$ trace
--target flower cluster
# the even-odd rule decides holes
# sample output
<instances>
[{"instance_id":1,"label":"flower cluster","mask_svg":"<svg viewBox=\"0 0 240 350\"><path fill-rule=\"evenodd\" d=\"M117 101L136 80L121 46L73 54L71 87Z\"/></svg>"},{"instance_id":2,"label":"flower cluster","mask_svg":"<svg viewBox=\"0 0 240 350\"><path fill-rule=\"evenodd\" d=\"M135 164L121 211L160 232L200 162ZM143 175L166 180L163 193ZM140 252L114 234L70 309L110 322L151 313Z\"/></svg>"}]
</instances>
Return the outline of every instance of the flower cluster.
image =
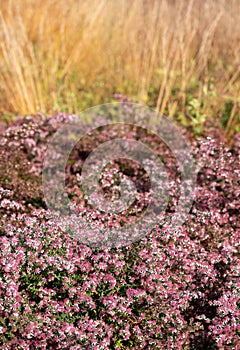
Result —
<instances>
[{"instance_id":1,"label":"flower cluster","mask_svg":"<svg viewBox=\"0 0 240 350\"><path fill-rule=\"evenodd\" d=\"M192 141L192 151L198 165L196 197L186 221L180 229L170 230L170 224L179 196L179 175L174 158L168 155L168 150L154 135L138 133L162 158L173 185L170 189L170 196L164 219L159 217L159 224L140 240L123 247L94 249L81 243L77 236L72 236L45 205L41 184L41 166L48 142L59 125L70 120L71 116L59 114L51 117L27 118L21 119L3 133L0 145L1 160L0 177L0 341L1 349L118 349L238 349L240 328L239 237L238 211L239 205L239 144L236 139L231 149L210 137ZM96 135L88 135L73 151L69 158L66 180L69 196L76 211L83 213L96 225L123 225L127 218L131 221L145 209L138 203L134 203L129 215L109 215L88 207L80 185L81 167L88 154L98 144ZM117 195L111 191L112 182L118 181L117 171L131 177L136 185L140 202L146 201L149 184L147 175L136 163L118 162L100 178L105 196ZM114 129L100 132L101 142L115 137L120 131ZM133 137L134 131L128 130L129 136Z\"/></svg>"}]
</instances>

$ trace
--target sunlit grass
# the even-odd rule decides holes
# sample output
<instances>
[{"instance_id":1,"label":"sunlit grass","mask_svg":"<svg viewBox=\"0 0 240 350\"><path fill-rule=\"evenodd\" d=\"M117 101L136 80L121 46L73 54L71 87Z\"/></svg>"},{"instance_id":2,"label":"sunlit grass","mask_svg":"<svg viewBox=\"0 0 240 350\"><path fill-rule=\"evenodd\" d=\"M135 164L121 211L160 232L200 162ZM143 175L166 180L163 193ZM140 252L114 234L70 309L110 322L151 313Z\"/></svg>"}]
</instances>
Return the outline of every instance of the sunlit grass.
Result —
<instances>
[{"instance_id":1,"label":"sunlit grass","mask_svg":"<svg viewBox=\"0 0 240 350\"><path fill-rule=\"evenodd\" d=\"M240 23L239 19L240 3L236 0L223 0L209 1L193 0L173 1L155 0L111 1L101 0L94 2L89 0L77 1L32 0L12 2L8 0L1 3L0 24L0 114L26 114L38 112L51 113L55 110L63 110L69 112L76 112L99 103L110 101L113 93L118 92L128 95L132 100L146 103L162 112L179 119L187 125L202 125L206 116L223 116L230 101L232 107L223 124L229 134L236 126L240 108ZM191 113L191 107L197 99L198 110Z\"/></svg>"}]
</instances>

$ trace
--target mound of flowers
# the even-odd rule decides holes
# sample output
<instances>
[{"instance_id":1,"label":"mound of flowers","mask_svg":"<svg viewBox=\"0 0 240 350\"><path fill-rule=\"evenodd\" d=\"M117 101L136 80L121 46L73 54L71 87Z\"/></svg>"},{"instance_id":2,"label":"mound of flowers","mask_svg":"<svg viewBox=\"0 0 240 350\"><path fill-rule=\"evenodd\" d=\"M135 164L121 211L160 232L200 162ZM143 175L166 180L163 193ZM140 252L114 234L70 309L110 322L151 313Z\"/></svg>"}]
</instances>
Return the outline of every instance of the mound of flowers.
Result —
<instances>
[{"instance_id":1,"label":"mound of flowers","mask_svg":"<svg viewBox=\"0 0 240 350\"><path fill-rule=\"evenodd\" d=\"M140 239L126 246L95 249L82 244L80 240L65 229L47 207L44 199L41 178L42 164L49 140L60 125L72 117L64 114L57 114L51 117L29 117L20 119L2 133L0 144L1 163L0 168L0 341L1 349L199 349L238 349L240 327L239 239L240 235L238 219L239 197L239 139L237 135L230 149L221 141L210 136L192 141L192 152L197 161L197 184L195 200L184 224L174 231L169 229L179 196L177 182L178 173L173 158L166 157L165 165L173 183L165 215L151 232ZM85 203L78 181L83 163L94 145L91 137L86 137L70 155L67 170L66 183L69 195L77 211L83 211ZM114 165L116 170L132 177L139 189L139 198L143 198L149 187L147 176L136 165L123 162ZM111 225L122 225L125 217L116 218L89 210L85 212L90 221L98 225L107 222ZM116 172L109 169L102 179L106 197L111 194L111 184ZM169 151L149 134L145 138L160 155L167 155ZM101 132L102 141L109 139L109 131ZM137 216L140 209L137 205L131 211L132 216Z\"/></svg>"}]
</instances>

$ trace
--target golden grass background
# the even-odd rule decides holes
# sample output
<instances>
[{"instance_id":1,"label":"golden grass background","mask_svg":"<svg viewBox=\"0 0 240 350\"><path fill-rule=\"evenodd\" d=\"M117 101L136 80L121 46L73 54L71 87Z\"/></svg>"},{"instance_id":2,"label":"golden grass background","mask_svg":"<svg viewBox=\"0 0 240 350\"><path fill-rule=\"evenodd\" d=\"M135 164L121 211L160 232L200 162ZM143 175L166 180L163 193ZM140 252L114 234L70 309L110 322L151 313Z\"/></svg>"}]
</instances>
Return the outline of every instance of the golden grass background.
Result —
<instances>
[{"instance_id":1,"label":"golden grass background","mask_svg":"<svg viewBox=\"0 0 240 350\"><path fill-rule=\"evenodd\" d=\"M227 134L237 127L239 119L240 90L240 0L132 0L78 0L20 0L16 1L2 0L0 7L0 112L2 117L11 114L33 114L39 111L43 113L51 113L55 110L61 110L73 113L94 105L112 100L112 94L117 92L127 95L134 101L143 102L170 116L178 119L185 125L201 126L207 115L221 117Z\"/></svg>"}]
</instances>

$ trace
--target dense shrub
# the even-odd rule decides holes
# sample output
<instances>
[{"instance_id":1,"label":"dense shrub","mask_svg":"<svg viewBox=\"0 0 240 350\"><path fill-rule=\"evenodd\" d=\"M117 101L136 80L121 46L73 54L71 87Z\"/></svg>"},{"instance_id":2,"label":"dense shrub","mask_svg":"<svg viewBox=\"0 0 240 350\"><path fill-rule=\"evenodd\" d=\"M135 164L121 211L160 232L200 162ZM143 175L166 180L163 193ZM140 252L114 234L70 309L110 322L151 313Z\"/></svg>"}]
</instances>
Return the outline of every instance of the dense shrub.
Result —
<instances>
[{"instance_id":1,"label":"dense shrub","mask_svg":"<svg viewBox=\"0 0 240 350\"><path fill-rule=\"evenodd\" d=\"M52 117L35 119L29 117L21 120L3 133L1 140L1 166L0 211L1 215L0 244L0 341L2 349L202 349L237 349L239 341L239 288L239 226L238 221L239 195L239 139L237 135L232 147L228 148L221 142L209 137L192 142L192 150L198 164L197 190L195 200L185 224L174 232L169 230L169 223L176 207L178 196L178 187L171 189L171 194L164 219L160 219L157 227L139 241L124 247L93 249L80 243L77 237L72 236L59 224L45 205L41 185L41 166L47 143L59 125L68 120L70 116L59 114ZM66 181L70 198L75 204L75 210L82 210L85 204L77 178L87 154L96 146L89 135L72 152L67 169ZM116 169L120 169L132 177L139 189L139 196L148 192L148 179L135 164L115 163ZM161 155L169 154L167 148L151 135L143 135L140 130L138 137L143 138ZM169 156L165 161L168 173L177 184L178 172L174 160ZM101 224L102 220L112 221L101 214L88 210L89 220ZM107 131L100 133L103 141L115 136ZM114 173L109 170L103 183L111 182Z\"/></svg>"}]
</instances>

